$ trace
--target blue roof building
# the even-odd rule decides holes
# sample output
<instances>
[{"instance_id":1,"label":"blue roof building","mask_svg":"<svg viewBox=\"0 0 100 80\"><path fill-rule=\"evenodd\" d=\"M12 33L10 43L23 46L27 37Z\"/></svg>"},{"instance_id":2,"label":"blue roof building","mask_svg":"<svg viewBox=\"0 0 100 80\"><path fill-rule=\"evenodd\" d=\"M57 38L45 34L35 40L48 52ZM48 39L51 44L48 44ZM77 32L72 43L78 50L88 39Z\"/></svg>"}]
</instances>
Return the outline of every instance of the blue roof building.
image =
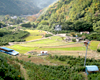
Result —
<instances>
[{"instance_id":1,"label":"blue roof building","mask_svg":"<svg viewBox=\"0 0 100 80\"><path fill-rule=\"evenodd\" d=\"M12 50L14 50L6 47L5 47L0 47L0 48L8 51Z\"/></svg>"},{"instance_id":2,"label":"blue roof building","mask_svg":"<svg viewBox=\"0 0 100 80\"><path fill-rule=\"evenodd\" d=\"M5 47L0 47L0 52L2 52L12 55L18 55L20 53L12 49Z\"/></svg>"},{"instance_id":3,"label":"blue roof building","mask_svg":"<svg viewBox=\"0 0 100 80\"><path fill-rule=\"evenodd\" d=\"M94 72L98 72L99 70L99 68L95 65L90 65L85 67L85 71L87 74L88 75L90 73Z\"/></svg>"}]
</instances>

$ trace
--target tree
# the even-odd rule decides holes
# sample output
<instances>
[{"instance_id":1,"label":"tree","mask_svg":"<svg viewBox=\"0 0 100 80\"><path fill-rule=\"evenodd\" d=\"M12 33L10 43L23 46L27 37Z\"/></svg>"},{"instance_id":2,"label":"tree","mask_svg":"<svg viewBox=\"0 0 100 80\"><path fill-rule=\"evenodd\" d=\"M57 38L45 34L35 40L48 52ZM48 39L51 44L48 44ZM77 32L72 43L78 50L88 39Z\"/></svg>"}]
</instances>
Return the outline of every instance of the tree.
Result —
<instances>
[{"instance_id":1,"label":"tree","mask_svg":"<svg viewBox=\"0 0 100 80\"><path fill-rule=\"evenodd\" d=\"M76 21L74 24L74 28L75 30L80 32L81 31L92 31L93 29L93 27L91 23L83 21Z\"/></svg>"},{"instance_id":2,"label":"tree","mask_svg":"<svg viewBox=\"0 0 100 80\"><path fill-rule=\"evenodd\" d=\"M22 27L31 28L31 26L32 26L30 22L29 23L25 23L21 25Z\"/></svg>"},{"instance_id":3,"label":"tree","mask_svg":"<svg viewBox=\"0 0 100 80\"><path fill-rule=\"evenodd\" d=\"M42 20L40 23L40 24L45 25L49 25L49 24L46 20Z\"/></svg>"},{"instance_id":4,"label":"tree","mask_svg":"<svg viewBox=\"0 0 100 80\"><path fill-rule=\"evenodd\" d=\"M93 27L94 31L98 32L99 34L100 32L100 21L99 21L95 23L94 22Z\"/></svg>"}]
</instances>

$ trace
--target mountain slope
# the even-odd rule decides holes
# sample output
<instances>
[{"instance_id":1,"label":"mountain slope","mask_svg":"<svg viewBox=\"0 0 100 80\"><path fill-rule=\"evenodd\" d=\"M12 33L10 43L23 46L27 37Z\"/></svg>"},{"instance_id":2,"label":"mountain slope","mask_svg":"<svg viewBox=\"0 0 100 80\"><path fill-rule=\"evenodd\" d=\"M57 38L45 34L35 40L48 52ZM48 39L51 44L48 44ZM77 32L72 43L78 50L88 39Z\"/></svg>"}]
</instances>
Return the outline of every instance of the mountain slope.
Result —
<instances>
[{"instance_id":1,"label":"mountain slope","mask_svg":"<svg viewBox=\"0 0 100 80\"><path fill-rule=\"evenodd\" d=\"M38 0L34 1L36 0L0 0L0 15L7 15L5 14L14 15L18 15L25 14L23 15L28 14L34 14L38 12L39 12L39 10L47 6L53 2L54 1L56 0L48 0L44 1ZM40 5L45 4L42 6Z\"/></svg>"},{"instance_id":2,"label":"mountain slope","mask_svg":"<svg viewBox=\"0 0 100 80\"><path fill-rule=\"evenodd\" d=\"M49 23L49 27L50 29L53 25L58 24L63 25L63 27L67 24L69 25L70 23L64 23L67 21L71 22L73 24L75 24L75 25L71 25L70 28L75 28L75 26L77 24L79 24L84 23L85 27L87 25L92 26L99 21L100 21L100 1L98 0L60 0L52 6L49 6L49 9L44 13L46 14L44 14L37 19L37 22L40 24L42 24L42 22L47 22Z\"/></svg>"}]
</instances>

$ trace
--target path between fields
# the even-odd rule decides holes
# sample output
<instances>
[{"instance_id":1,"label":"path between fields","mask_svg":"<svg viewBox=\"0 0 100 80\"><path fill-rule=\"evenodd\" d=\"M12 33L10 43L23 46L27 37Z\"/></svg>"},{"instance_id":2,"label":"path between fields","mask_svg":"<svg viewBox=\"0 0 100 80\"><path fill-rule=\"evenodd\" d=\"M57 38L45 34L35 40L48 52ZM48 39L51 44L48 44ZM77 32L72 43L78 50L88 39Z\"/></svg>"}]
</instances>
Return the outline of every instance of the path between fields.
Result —
<instances>
[{"instance_id":1,"label":"path between fields","mask_svg":"<svg viewBox=\"0 0 100 80\"><path fill-rule=\"evenodd\" d=\"M19 66L20 65L21 74L24 76L25 80L29 80L27 73L27 72L24 67L23 69L23 65L20 63L16 62Z\"/></svg>"}]
</instances>

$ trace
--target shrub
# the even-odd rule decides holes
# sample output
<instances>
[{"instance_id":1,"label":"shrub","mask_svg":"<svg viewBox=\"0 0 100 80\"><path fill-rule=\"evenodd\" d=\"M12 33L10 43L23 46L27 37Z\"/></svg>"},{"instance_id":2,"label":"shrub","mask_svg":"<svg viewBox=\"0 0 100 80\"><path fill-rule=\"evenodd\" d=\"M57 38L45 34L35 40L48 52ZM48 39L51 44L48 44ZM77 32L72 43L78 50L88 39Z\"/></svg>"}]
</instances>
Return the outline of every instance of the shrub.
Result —
<instances>
[{"instance_id":1,"label":"shrub","mask_svg":"<svg viewBox=\"0 0 100 80\"><path fill-rule=\"evenodd\" d=\"M75 32L72 32L70 33L73 37L77 36L75 34Z\"/></svg>"},{"instance_id":2,"label":"shrub","mask_svg":"<svg viewBox=\"0 0 100 80\"><path fill-rule=\"evenodd\" d=\"M49 37L53 35L52 34L46 34L45 37Z\"/></svg>"},{"instance_id":3,"label":"shrub","mask_svg":"<svg viewBox=\"0 0 100 80\"><path fill-rule=\"evenodd\" d=\"M72 39L73 42L76 42L76 39Z\"/></svg>"},{"instance_id":4,"label":"shrub","mask_svg":"<svg viewBox=\"0 0 100 80\"><path fill-rule=\"evenodd\" d=\"M29 59L31 56L28 56Z\"/></svg>"},{"instance_id":5,"label":"shrub","mask_svg":"<svg viewBox=\"0 0 100 80\"><path fill-rule=\"evenodd\" d=\"M78 37L82 37L82 34L77 34Z\"/></svg>"},{"instance_id":6,"label":"shrub","mask_svg":"<svg viewBox=\"0 0 100 80\"><path fill-rule=\"evenodd\" d=\"M100 52L100 49L97 49L97 52Z\"/></svg>"}]
</instances>

